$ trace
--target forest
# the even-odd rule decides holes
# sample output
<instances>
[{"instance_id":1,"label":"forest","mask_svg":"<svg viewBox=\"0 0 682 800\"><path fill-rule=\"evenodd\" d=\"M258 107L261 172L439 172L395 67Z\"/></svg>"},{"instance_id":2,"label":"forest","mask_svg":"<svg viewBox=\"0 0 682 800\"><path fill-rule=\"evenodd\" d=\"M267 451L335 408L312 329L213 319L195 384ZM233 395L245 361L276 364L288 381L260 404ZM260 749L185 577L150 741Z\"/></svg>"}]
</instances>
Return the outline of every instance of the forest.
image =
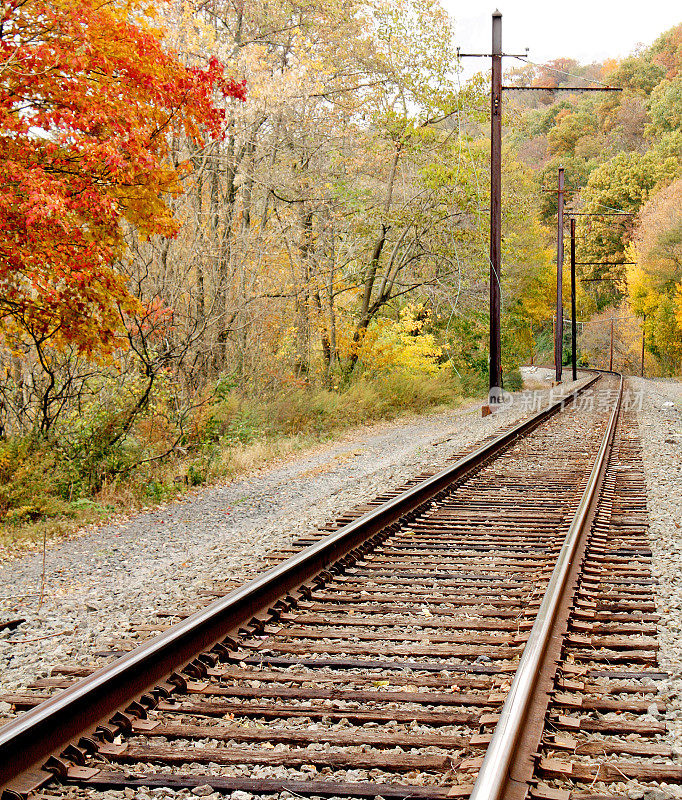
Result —
<instances>
[{"instance_id":1,"label":"forest","mask_svg":"<svg viewBox=\"0 0 682 800\"><path fill-rule=\"evenodd\" d=\"M489 79L487 69L465 82L457 59L457 24L435 0L255 0L247 4L215 0L5 0L0 26L0 524L14 543L63 532L137 505L162 502L203 483L231 475L349 426L484 394L487 384L489 145ZM519 364L551 364L556 274L556 183L558 166L565 167L568 206L577 216L579 357L582 364L604 366L614 317L614 367L638 375L643 335L647 376L679 376L682 359L682 23L625 59L585 65L564 57L545 64L508 60L505 84L547 91L505 92L503 126L503 370L506 389L520 389ZM552 87L621 86L622 92L552 92ZM565 361L570 353L569 325L564 343Z\"/></svg>"}]
</instances>

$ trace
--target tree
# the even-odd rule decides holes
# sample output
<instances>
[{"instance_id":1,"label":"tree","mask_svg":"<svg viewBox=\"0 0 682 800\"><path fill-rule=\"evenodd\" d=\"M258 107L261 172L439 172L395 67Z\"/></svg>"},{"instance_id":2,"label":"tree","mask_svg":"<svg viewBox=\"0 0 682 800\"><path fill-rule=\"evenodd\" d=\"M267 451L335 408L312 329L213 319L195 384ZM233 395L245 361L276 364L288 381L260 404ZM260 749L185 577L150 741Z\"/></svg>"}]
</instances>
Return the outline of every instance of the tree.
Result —
<instances>
[{"instance_id":1,"label":"tree","mask_svg":"<svg viewBox=\"0 0 682 800\"><path fill-rule=\"evenodd\" d=\"M667 184L677 176L679 168L678 160L673 157L662 158L656 150L650 150L643 154L635 152L619 154L593 170L582 194L583 210L595 214L618 212L636 213L654 191ZM600 308L621 298L624 294L626 270L624 264L627 260L625 250L634 225L633 217L597 216L590 220L586 237L578 242L578 261L598 263L586 269L586 277L606 279L595 291L596 307Z\"/></svg>"},{"instance_id":2,"label":"tree","mask_svg":"<svg viewBox=\"0 0 682 800\"><path fill-rule=\"evenodd\" d=\"M661 361L665 371L676 371L682 358L682 304L680 294L682 287L682 179L678 179L669 186L653 195L640 212L630 253L636 263L628 269L628 287L631 306L639 316L647 315L647 346Z\"/></svg>"},{"instance_id":3,"label":"tree","mask_svg":"<svg viewBox=\"0 0 682 800\"><path fill-rule=\"evenodd\" d=\"M138 308L118 265L124 254L124 222L143 236L172 236L177 228L167 200L179 191L184 159L172 143L180 131L196 142L206 133L219 136L224 115L214 104L214 94L244 99L244 87L225 77L222 65L214 58L204 69L186 66L166 50L145 20L153 10L136 1L123 4L105 0L11 0L3 5L0 21L0 310L1 330L13 346L30 340L42 362L46 360L46 346L75 348L81 354L108 353L122 342L122 315Z\"/></svg>"},{"instance_id":4,"label":"tree","mask_svg":"<svg viewBox=\"0 0 682 800\"><path fill-rule=\"evenodd\" d=\"M661 81L654 89L649 98L649 111L651 122L646 128L647 136L654 137L663 134L682 130L682 76L673 79Z\"/></svg>"},{"instance_id":5,"label":"tree","mask_svg":"<svg viewBox=\"0 0 682 800\"><path fill-rule=\"evenodd\" d=\"M650 50L651 58L652 62L665 71L665 78L672 79L679 76L682 71L682 22L664 33L655 41Z\"/></svg>"},{"instance_id":6,"label":"tree","mask_svg":"<svg viewBox=\"0 0 682 800\"><path fill-rule=\"evenodd\" d=\"M550 153L561 155L575 155L576 147L579 140L597 131L597 123L593 116L585 112L571 113L566 112L558 116L555 125L548 135Z\"/></svg>"}]
</instances>

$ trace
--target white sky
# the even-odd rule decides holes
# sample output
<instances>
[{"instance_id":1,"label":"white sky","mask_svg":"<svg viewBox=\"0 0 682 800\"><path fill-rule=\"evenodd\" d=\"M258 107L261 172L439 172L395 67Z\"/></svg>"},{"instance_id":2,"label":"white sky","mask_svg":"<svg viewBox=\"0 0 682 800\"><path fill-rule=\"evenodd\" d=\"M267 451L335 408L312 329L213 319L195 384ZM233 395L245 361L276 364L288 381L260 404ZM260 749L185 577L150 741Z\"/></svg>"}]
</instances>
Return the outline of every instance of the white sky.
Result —
<instances>
[{"instance_id":1,"label":"white sky","mask_svg":"<svg viewBox=\"0 0 682 800\"><path fill-rule=\"evenodd\" d=\"M491 45L491 15L498 7L503 15L503 48L505 52L522 53L529 47L529 60L540 63L559 57L572 57L583 63L628 55L639 44L649 45L663 32L682 21L682 4L676 0L557 0L440 0L455 21L455 39L462 52L489 52ZM466 77L482 69L489 69L489 59L462 59ZM504 67L521 66L520 62L505 58Z\"/></svg>"}]
</instances>

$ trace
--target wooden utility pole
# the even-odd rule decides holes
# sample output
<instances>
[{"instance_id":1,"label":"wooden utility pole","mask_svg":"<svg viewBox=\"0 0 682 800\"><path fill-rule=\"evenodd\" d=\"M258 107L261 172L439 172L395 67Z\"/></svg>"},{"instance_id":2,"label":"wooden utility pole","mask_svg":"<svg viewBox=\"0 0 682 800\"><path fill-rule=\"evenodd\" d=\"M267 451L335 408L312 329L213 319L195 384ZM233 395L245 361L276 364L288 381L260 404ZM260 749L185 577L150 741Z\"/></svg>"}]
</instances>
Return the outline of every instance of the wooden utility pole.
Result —
<instances>
[{"instance_id":1,"label":"wooden utility pole","mask_svg":"<svg viewBox=\"0 0 682 800\"><path fill-rule=\"evenodd\" d=\"M609 371L613 371L613 360L614 338L614 318L612 315L610 322L610 350L609 367Z\"/></svg>"},{"instance_id":2,"label":"wooden utility pole","mask_svg":"<svg viewBox=\"0 0 682 800\"><path fill-rule=\"evenodd\" d=\"M496 10L492 16L492 69L491 92L491 156L490 189L490 258L489 281L490 312L489 377L489 404L495 403L497 398L492 397L495 389L502 388L501 353L501 152L502 68L502 14Z\"/></svg>"},{"instance_id":3,"label":"wooden utility pole","mask_svg":"<svg viewBox=\"0 0 682 800\"><path fill-rule=\"evenodd\" d=\"M617 211L605 212L587 212L569 211L570 227L571 293L572 360L572 372L574 382L577 377L576 352L576 279L575 270L576 266L621 266L625 264L633 264L637 262L618 262L618 264L610 264L603 262L588 261L584 262L576 262L575 257L576 238L575 233L576 222L575 217L579 216L592 217L604 217L635 216L630 212ZM582 278L586 282L615 280L608 277L595 277L593 278ZM611 335L610 356L611 368L613 360L613 317L611 323Z\"/></svg>"},{"instance_id":4,"label":"wooden utility pole","mask_svg":"<svg viewBox=\"0 0 682 800\"><path fill-rule=\"evenodd\" d=\"M570 255L571 277L571 349L572 379L575 383L577 379L577 345L576 341L577 335L576 308L576 264L575 259L576 249L576 241L575 237L576 225L575 217L571 217L570 222Z\"/></svg>"},{"instance_id":5,"label":"wooden utility pole","mask_svg":"<svg viewBox=\"0 0 682 800\"><path fill-rule=\"evenodd\" d=\"M557 279L555 345L555 379L558 384L562 381L563 337L563 269L564 251L563 236L564 214L564 168L560 167L558 173L558 202L557 211L558 215L557 238Z\"/></svg>"}]
</instances>

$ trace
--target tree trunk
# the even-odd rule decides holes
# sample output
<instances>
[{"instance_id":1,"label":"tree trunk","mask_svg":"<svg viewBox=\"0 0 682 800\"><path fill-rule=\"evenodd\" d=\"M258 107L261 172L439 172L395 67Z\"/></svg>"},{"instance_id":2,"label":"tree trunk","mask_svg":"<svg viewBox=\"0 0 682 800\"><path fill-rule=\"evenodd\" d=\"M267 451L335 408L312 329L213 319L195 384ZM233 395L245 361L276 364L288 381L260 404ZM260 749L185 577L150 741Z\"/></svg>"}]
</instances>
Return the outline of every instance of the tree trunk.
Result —
<instances>
[{"instance_id":1,"label":"tree trunk","mask_svg":"<svg viewBox=\"0 0 682 800\"><path fill-rule=\"evenodd\" d=\"M300 233L299 246L300 272L301 278L301 291L296 295L297 327L296 339L297 343L297 359L295 367L295 372L299 377L308 376L310 372L310 313L311 279L310 259L313 246L312 236L313 220L313 211L305 208L305 203L301 202L299 210Z\"/></svg>"},{"instance_id":2,"label":"tree trunk","mask_svg":"<svg viewBox=\"0 0 682 800\"><path fill-rule=\"evenodd\" d=\"M353 350L350 356L348 372L352 372L358 360L357 347L363 334L366 330L375 312L371 311L371 305L372 295L376 279L379 261L386 242L389 227L386 222L386 218L390 209L401 148L397 145L390 171L383 211L384 219L381 223L379 231L373 247L369 263L365 273L364 288L359 317L352 339Z\"/></svg>"}]
</instances>

